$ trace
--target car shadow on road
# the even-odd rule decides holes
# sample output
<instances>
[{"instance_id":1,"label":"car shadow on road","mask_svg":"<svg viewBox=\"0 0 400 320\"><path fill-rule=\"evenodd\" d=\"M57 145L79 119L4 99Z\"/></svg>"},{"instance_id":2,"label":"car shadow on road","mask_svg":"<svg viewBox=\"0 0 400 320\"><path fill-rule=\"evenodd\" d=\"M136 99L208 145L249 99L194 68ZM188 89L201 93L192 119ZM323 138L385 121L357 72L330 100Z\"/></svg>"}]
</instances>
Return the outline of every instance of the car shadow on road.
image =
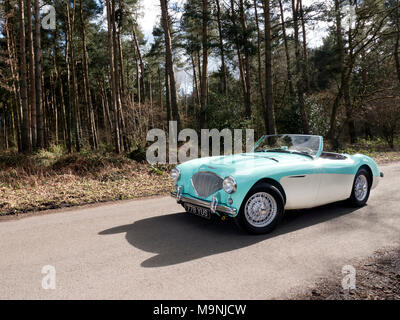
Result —
<instances>
[{"instance_id":1,"label":"car shadow on road","mask_svg":"<svg viewBox=\"0 0 400 320\"><path fill-rule=\"evenodd\" d=\"M216 219L209 221L184 213L180 213L154 217L137 221L131 224L116 227L102 231L99 235L108 235L126 233L126 240L133 246L141 250L158 254L140 263L142 267L151 268L168 266L186 262L212 255L247 247L269 239L346 215L351 213L357 209L348 207L343 203L339 202L325 206L308 210L288 211L278 228L272 234L258 236L250 235L239 229L231 219L225 222Z\"/></svg>"}]
</instances>

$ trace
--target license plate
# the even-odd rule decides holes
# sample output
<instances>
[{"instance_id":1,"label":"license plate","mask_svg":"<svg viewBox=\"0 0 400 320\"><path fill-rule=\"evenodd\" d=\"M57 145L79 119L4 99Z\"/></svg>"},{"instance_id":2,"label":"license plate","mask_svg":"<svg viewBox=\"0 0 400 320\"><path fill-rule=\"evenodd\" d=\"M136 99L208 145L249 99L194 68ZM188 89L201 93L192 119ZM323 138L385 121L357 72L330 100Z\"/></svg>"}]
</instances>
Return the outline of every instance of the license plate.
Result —
<instances>
[{"instance_id":1,"label":"license plate","mask_svg":"<svg viewBox=\"0 0 400 320\"><path fill-rule=\"evenodd\" d=\"M185 209L187 212L203 218L210 220L211 218L211 210L209 209L204 208L195 206L190 204L185 203L184 205Z\"/></svg>"}]
</instances>

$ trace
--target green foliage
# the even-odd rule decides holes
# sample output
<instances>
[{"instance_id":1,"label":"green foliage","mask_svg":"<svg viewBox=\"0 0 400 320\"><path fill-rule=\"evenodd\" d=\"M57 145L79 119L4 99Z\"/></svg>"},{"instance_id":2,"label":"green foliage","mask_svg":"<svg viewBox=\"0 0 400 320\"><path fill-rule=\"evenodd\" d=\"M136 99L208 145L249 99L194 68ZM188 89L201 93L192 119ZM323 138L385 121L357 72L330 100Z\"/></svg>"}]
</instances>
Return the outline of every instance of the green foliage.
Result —
<instances>
[{"instance_id":1,"label":"green foliage","mask_svg":"<svg viewBox=\"0 0 400 320\"><path fill-rule=\"evenodd\" d=\"M341 153L354 154L359 153L371 156L373 157L375 153L386 152L390 150L390 146L388 146L387 142L383 137L378 137L374 139L359 139L356 144L352 145L348 145L339 149L340 154ZM400 140L399 137L395 143L399 147Z\"/></svg>"},{"instance_id":2,"label":"green foliage","mask_svg":"<svg viewBox=\"0 0 400 320\"><path fill-rule=\"evenodd\" d=\"M336 78L340 73L340 63L333 33L330 33L327 38L325 38L322 46L314 50L310 60L312 66L311 75L311 83L312 89L316 91L320 91L328 89L333 85Z\"/></svg>"},{"instance_id":3,"label":"green foliage","mask_svg":"<svg viewBox=\"0 0 400 320\"><path fill-rule=\"evenodd\" d=\"M322 0L303 4L307 51L303 51L301 17L299 22L300 42L297 53L293 31L292 2L283 0L287 39L284 38L278 1L271 1L272 70L273 94L277 131L281 133L298 133L302 131L298 79L310 78L310 86L304 85L305 108L311 133L326 136L331 126L332 105L338 100L334 128L337 145L345 144L349 136L349 123L355 123L357 137L367 136L376 140L385 137L386 144L396 148L400 129L399 86L395 60L396 36L400 33L398 0L376 1L363 1L357 4L357 25L348 31L343 18L341 34L338 32L335 8ZM199 129L199 104L192 75L193 66L197 73L195 80L200 92L201 81L203 46L203 18L206 19L208 30L209 65L208 96L206 115L208 128L253 128L257 137L265 133L265 110L260 93L266 96L265 80L266 57L263 1L220 1L221 16L217 17L216 1L208 1L209 11L204 15L201 0L182 1L169 1L169 8L174 63L178 86L180 115L185 126ZM49 166L63 158L65 151L61 146L55 146L55 127L59 130L57 143L64 143L63 111L70 112L74 140L76 123L73 102L77 97L81 119L81 156L91 158L95 154L88 146L90 131L84 92L84 74L82 69L83 41L79 10L82 3L89 61L89 84L101 152L107 154L113 152L113 137L114 112L111 99L110 64L107 21L103 15L105 1L93 0L76 1L74 9L71 1L45 0L44 3L54 5L57 13L57 30L42 30L42 46L46 131L49 148L36 152L34 156L40 166ZM166 128L165 47L164 32L159 23L153 28L154 41L149 46L139 24L142 9L140 0L115 1L117 31L121 33L122 60L123 78L118 80L125 85L126 96L122 97L122 112L125 117L127 143L126 148L132 150L132 145L145 146L146 131L152 127ZM0 130L0 147L17 148L21 125L18 96L12 91L12 85L19 85L18 81L12 81L10 63L14 59L18 67L19 34L21 27L18 18L18 1L8 0L0 3L0 122L4 117L8 130L8 141L2 142L4 133ZM247 118L244 111L244 97L240 68L245 69L244 62L249 55L251 118ZM72 84L71 55L66 38L69 29L73 30L72 45L74 51L78 91L74 92ZM320 46L314 45L315 35L310 32L320 21L329 26ZM6 38L6 17L8 17L16 50L15 57L9 59ZM138 39L144 62L144 73L137 71L138 57L133 40L133 28ZM228 94L224 93L220 41L222 42L226 67ZM136 148L126 156L138 161L145 161L144 148ZM66 3L75 13L74 25L68 26ZM349 84L347 93L340 91L347 71ZM139 109L138 82L143 79L142 100ZM259 31L256 27L254 3L258 7ZM16 159L10 153L3 161L11 163ZM217 18L221 19L222 35L220 40ZM342 37L344 50L340 50L338 34ZM152 89L152 108L150 108L150 81ZM344 7L349 2L340 0L340 6ZM291 74L293 89L288 85ZM373 146L363 142L368 150ZM286 61L286 48L290 62ZM262 60L259 67L258 52ZM181 79L185 71L185 84ZM104 110L107 104L109 116ZM56 114L59 123L55 126ZM115 58L119 60L118 51Z\"/></svg>"},{"instance_id":4,"label":"green foliage","mask_svg":"<svg viewBox=\"0 0 400 320\"><path fill-rule=\"evenodd\" d=\"M306 104L308 112L308 118L310 126L311 133L317 135L321 135L325 136L329 130L329 115L327 111L326 105L322 102L318 101L317 96L309 96L306 100Z\"/></svg>"}]
</instances>

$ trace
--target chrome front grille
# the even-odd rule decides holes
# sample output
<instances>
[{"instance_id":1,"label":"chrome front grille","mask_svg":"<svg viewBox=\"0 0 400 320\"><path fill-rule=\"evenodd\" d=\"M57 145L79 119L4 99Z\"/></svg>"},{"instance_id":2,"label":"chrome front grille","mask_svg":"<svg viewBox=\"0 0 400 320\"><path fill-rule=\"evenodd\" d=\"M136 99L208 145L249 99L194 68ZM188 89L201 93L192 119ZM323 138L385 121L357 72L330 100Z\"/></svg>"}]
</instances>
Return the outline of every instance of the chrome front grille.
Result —
<instances>
[{"instance_id":1,"label":"chrome front grille","mask_svg":"<svg viewBox=\"0 0 400 320\"><path fill-rule=\"evenodd\" d=\"M205 198L223 188L223 179L214 173L210 172L198 172L192 176L192 184L194 188L195 191L199 197Z\"/></svg>"}]
</instances>

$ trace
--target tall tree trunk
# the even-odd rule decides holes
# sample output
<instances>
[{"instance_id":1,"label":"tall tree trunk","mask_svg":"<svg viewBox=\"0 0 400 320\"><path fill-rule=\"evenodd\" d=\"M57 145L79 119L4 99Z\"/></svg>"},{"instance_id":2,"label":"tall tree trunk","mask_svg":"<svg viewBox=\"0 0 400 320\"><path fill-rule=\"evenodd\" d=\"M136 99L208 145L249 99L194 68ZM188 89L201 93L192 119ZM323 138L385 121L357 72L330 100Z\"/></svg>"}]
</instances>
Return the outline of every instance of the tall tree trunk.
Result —
<instances>
[{"instance_id":1,"label":"tall tree trunk","mask_svg":"<svg viewBox=\"0 0 400 320\"><path fill-rule=\"evenodd\" d=\"M221 67L223 86L223 91L226 96L228 94L227 75L225 57L225 52L223 39L223 35L221 19L221 11L220 2L219 0L215 0L216 4L217 12L217 19L219 38L219 43L221 59ZM192 59L192 63L193 61L193 57L191 57Z\"/></svg>"},{"instance_id":2,"label":"tall tree trunk","mask_svg":"<svg viewBox=\"0 0 400 320\"><path fill-rule=\"evenodd\" d=\"M161 69L159 65L158 67L158 80L159 98L159 102L160 110L163 110L163 96L161 77Z\"/></svg>"},{"instance_id":3,"label":"tall tree trunk","mask_svg":"<svg viewBox=\"0 0 400 320\"><path fill-rule=\"evenodd\" d=\"M343 42L341 13L340 6L340 0L335 0L336 29L336 36L337 46L339 54L340 69L341 77L341 83L333 105L332 110L330 122L330 128L327 136L332 142L335 138L336 127L337 119L337 114L339 107L341 101L344 93L344 87L346 87L346 77L345 72L346 74L345 67L345 51Z\"/></svg>"},{"instance_id":4,"label":"tall tree trunk","mask_svg":"<svg viewBox=\"0 0 400 320\"><path fill-rule=\"evenodd\" d=\"M191 59L193 71L193 80L196 97L197 100L196 101L199 106L201 105L200 96L200 94L198 84L196 68L196 65L192 53L191 55Z\"/></svg>"},{"instance_id":5,"label":"tall tree trunk","mask_svg":"<svg viewBox=\"0 0 400 320\"><path fill-rule=\"evenodd\" d=\"M42 92L41 80L42 76L42 63L41 40L41 28L40 5L40 0L34 0L35 10L35 77L36 99L36 116L37 124L36 122L37 131L36 148L44 148L45 144L44 137L44 128Z\"/></svg>"},{"instance_id":6,"label":"tall tree trunk","mask_svg":"<svg viewBox=\"0 0 400 320\"><path fill-rule=\"evenodd\" d=\"M108 126L109 124L110 133L113 133L113 126L110 111L109 102L106 89L105 78L103 78L102 81L103 81L102 85L103 93L105 104L105 109L107 118Z\"/></svg>"},{"instance_id":7,"label":"tall tree trunk","mask_svg":"<svg viewBox=\"0 0 400 320\"><path fill-rule=\"evenodd\" d=\"M121 51L119 50L117 30L116 19L116 6L115 4L116 0L112 0L111 7L111 14L112 36L112 41L114 49L114 67L116 88L117 108L117 117L119 121L120 125L120 134L121 132L120 138L122 138L121 145L121 151L123 147L128 150L128 144L126 135L125 124L123 115L122 100L121 96L120 79L120 73L124 71L120 69L118 56Z\"/></svg>"},{"instance_id":8,"label":"tall tree trunk","mask_svg":"<svg viewBox=\"0 0 400 320\"><path fill-rule=\"evenodd\" d=\"M349 76L348 80L344 84L344 97L346 112L347 123L349 132L350 143L355 143L357 139L356 134L355 121L353 117L353 109L350 90L350 80L352 67L353 66L349 66L351 69L346 71L349 72ZM351 24L349 24L348 35L348 61L350 65L352 65L353 60L353 42L352 29ZM352 5L352 1L350 0L350 5Z\"/></svg>"},{"instance_id":9,"label":"tall tree trunk","mask_svg":"<svg viewBox=\"0 0 400 320\"><path fill-rule=\"evenodd\" d=\"M126 90L124 74L124 69L123 52L121 38L121 26L117 26L117 39L118 53L118 58L119 76L120 80L119 81L121 101L125 104L126 104L127 100L126 94Z\"/></svg>"},{"instance_id":10,"label":"tall tree trunk","mask_svg":"<svg viewBox=\"0 0 400 320\"><path fill-rule=\"evenodd\" d=\"M53 126L55 137L54 143L57 145L59 144L59 132L58 117L59 119L58 110L58 103L56 89L57 85L56 76L57 72L54 70L56 70L56 66L54 62L55 58L55 54L53 54L53 65L54 69L52 72L50 76L50 86L51 104L50 106L52 110L53 122Z\"/></svg>"},{"instance_id":11,"label":"tall tree trunk","mask_svg":"<svg viewBox=\"0 0 400 320\"><path fill-rule=\"evenodd\" d=\"M259 93L261 101L262 109L266 111L265 99L263 87L262 67L261 50L261 45L262 39L261 32L259 24L258 5L257 0L254 0L254 5L255 19L257 31L257 42L258 70L258 81Z\"/></svg>"},{"instance_id":12,"label":"tall tree trunk","mask_svg":"<svg viewBox=\"0 0 400 320\"><path fill-rule=\"evenodd\" d=\"M31 135L32 145L34 149L36 146L36 138L37 134L36 129L36 98L35 75L35 67L34 44L33 39L32 16L32 4L31 0L27 0L27 12L28 34L28 45L29 67L29 98L30 110L31 122L30 120L31 128Z\"/></svg>"},{"instance_id":13,"label":"tall tree trunk","mask_svg":"<svg viewBox=\"0 0 400 320\"><path fill-rule=\"evenodd\" d=\"M68 128L67 121L66 107L64 93L63 83L61 75L61 74L55 58L55 65L56 77L58 84L60 97L61 113L62 132L63 134L62 138L65 143L67 140L68 133L67 132ZM56 48L54 52L57 52Z\"/></svg>"},{"instance_id":14,"label":"tall tree trunk","mask_svg":"<svg viewBox=\"0 0 400 320\"><path fill-rule=\"evenodd\" d=\"M164 31L165 40L166 60L166 68L168 73L170 90L171 108L173 120L177 121L178 125L178 131L180 127L180 118L178 108L177 96L175 75L174 68L172 50L172 44L170 27L169 22L168 13L167 0L160 0L161 5L162 17L162 23Z\"/></svg>"},{"instance_id":15,"label":"tall tree trunk","mask_svg":"<svg viewBox=\"0 0 400 320\"><path fill-rule=\"evenodd\" d=\"M8 139L8 120L7 122L8 114L8 106L6 102L4 102L3 105L3 116L2 120L3 138L3 146L4 150L7 150L9 148Z\"/></svg>"},{"instance_id":16,"label":"tall tree trunk","mask_svg":"<svg viewBox=\"0 0 400 320\"><path fill-rule=\"evenodd\" d=\"M288 43L288 40L286 30L286 25L283 7L282 0L279 0L280 13L283 37L284 42L286 59L287 69L287 77L290 97L293 98L294 96L294 90L292 77L291 68L291 61Z\"/></svg>"},{"instance_id":17,"label":"tall tree trunk","mask_svg":"<svg viewBox=\"0 0 400 320\"><path fill-rule=\"evenodd\" d=\"M119 120L118 114L117 95L117 88L116 83L117 79L115 79L115 63L113 36L113 25L111 5L110 0L106 0L107 12L108 34L108 41L109 57L110 61L109 65L110 69L111 87L111 99L114 115L114 142L115 152L119 154L121 151L120 139Z\"/></svg>"},{"instance_id":18,"label":"tall tree trunk","mask_svg":"<svg viewBox=\"0 0 400 320\"><path fill-rule=\"evenodd\" d=\"M70 14L69 5L67 1L66 3L67 23L67 27L65 37L65 44L66 42L65 51L65 62L67 70L67 75L68 97L68 106L66 110L67 137L66 146L67 144L68 153L72 153L72 121L73 105L71 77L70 49L71 45L70 40Z\"/></svg>"},{"instance_id":19,"label":"tall tree trunk","mask_svg":"<svg viewBox=\"0 0 400 320\"><path fill-rule=\"evenodd\" d=\"M265 65L266 99L265 122L266 129L268 134L275 134L276 132L275 114L274 105L273 93L272 72L272 48L271 29L270 4L269 0L263 0L264 9L265 29Z\"/></svg>"},{"instance_id":20,"label":"tall tree trunk","mask_svg":"<svg viewBox=\"0 0 400 320\"><path fill-rule=\"evenodd\" d=\"M74 115L73 120L74 118L75 138L75 148L78 153L81 149L81 135L82 137L81 120L79 97L78 81L77 74L77 68L76 66L77 62L75 58L74 37L74 32L76 8L76 1L74 0L73 5L71 17L70 32L70 41L71 45L70 48L72 71L73 96L74 106Z\"/></svg>"},{"instance_id":21,"label":"tall tree trunk","mask_svg":"<svg viewBox=\"0 0 400 320\"><path fill-rule=\"evenodd\" d=\"M31 144L29 135L30 123L30 118L28 105L27 90L27 80L26 59L26 55L25 40L26 42L25 33L25 23L24 4L24 0L19 0L19 7L20 37L20 77L21 81L20 86L22 105L22 128L21 132L22 138L22 152L29 152L31 149Z\"/></svg>"},{"instance_id":22,"label":"tall tree trunk","mask_svg":"<svg viewBox=\"0 0 400 320\"><path fill-rule=\"evenodd\" d=\"M7 51L10 61L10 66L11 76L12 80L11 85L14 101L12 103L12 114L11 118L13 137L19 151L22 151L21 136L20 124L21 114L21 106L22 104L20 90L20 80L18 72L18 59L17 55L15 34L12 22L8 14L11 10L11 6L8 0L5 4L5 10L7 13L5 20L6 21L5 26L6 35Z\"/></svg>"},{"instance_id":23,"label":"tall tree trunk","mask_svg":"<svg viewBox=\"0 0 400 320\"><path fill-rule=\"evenodd\" d=\"M301 21L302 28L303 48L303 79L305 83L306 92L309 92L310 90L309 68L308 64L307 37L305 22L304 13L302 2L302 0L299 0L300 17Z\"/></svg>"},{"instance_id":24,"label":"tall tree trunk","mask_svg":"<svg viewBox=\"0 0 400 320\"><path fill-rule=\"evenodd\" d=\"M141 110L142 92L141 88L142 88L141 82L141 78L139 68L140 63L139 62L138 54L136 46L135 47L133 53L135 61L136 73L137 91L138 105L138 109Z\"/></svg>"},{"instance_id":25,"label":"tall tree trunk","mask_svg":"<svg viewBox=\"0 0 400 320\"><path fill-rule=\"evenodd\" d=\"M300 111L301 122L302 130L304 134L309 134L309 127L305 108L304 91L305 91L304 87L303 71L304 63L303 58L300 51L299 28L299 10L300 0L292 0L293 21L294 29L295 52L296 58L297 87L298 102Z\"/></svg>"},{"instance_id":26,"label":"tall tree trunk","mask_svg":"<svg viewBox=\"0 0 400 320\"><path fill-rule=\"evenodd\" d=\"M135 27L133 27L133 34L136 50L140 65L140 73L141 75L139 79L141 83L142 94L141 94L143 101L144 104L146 100L146 94L145 83L144 78L145 80L144 65L143 58L141 52L136 32Z\"/></svg>"},{"instance_id":27,"label":"tall tree trunk","mask_svg":"<svg viewBox=\"0 0 400 320\"><path fill-rule=\"evenodd\" d=\"M167 123L172 120L171 113L171 102L170 91L171 91L170 87L169 72L168 74L167 62L165 65L165 78L166 96L166 107L167 119Z\"/></svg>"},{"instance_id":28,"label":"tall tree trunk","mask_svg":"<svg viewBox=\"0 0 400 320\"><path fill-rule=\"evenodd\" d=\"M84 19L83 14L82 0L80 0L80 14L83 52L82 51L83 69L84 91L85 103L87 107L88 121L89 130L90 134L90 142L92 149L98 149L98 141L95 120L92 99L90 92L89 68L86 35L86 28Z\"/></svg>"},{"instance_id":29,"label":"tall tree trunk","mask_svg":"<svg viewBox=\"0 0 400 320\"><path fill-rule=\"evenodd\" d=\"M247 117L251 119L251 78L250 57L248 39L247 32L247 28L246 15L244 5L244 0L240 0L239 4L240 18L241 26L244 37L243 36L244 46L244 73L246 84L246 92L244 96L245 104L245 112Z\"/></svg>"},{"instance_id":30,"label":"tall tree trunk","mask_svg":"<svg viewBox=\"0 0 400 320\"><path fill-rule=\"evenodd\" d=\"M49 144L49 136L47 120L48 112L50 108L49 107L49 90L46 90L44 78L44 73L42 73L41 80L42 93L43 109L43 122L44 142L44 148L48 148Z\"/></svg>"},{"instance_id":31,"label":"tall tree trunk","mask_svg":"<svg viewBox=\"0 0 400 320\"><path fill-rule=\"evenodd\" d=\"M344 98L346 109L346 116L350 139L350 143L355 143L357 139L356 134L355 122L353 118L352 105L350 90L350 86L348 82L344 88Z\"/></svg>"},{"instance_id":32,"label":"tall tree trunk","mask_svg":"<svg viewBox=\"0 0 400 320\"><path fill-rule=\"evenodd\" d=\"M396 11L396 20L395 24L396 28L394 29L398 32L396 32L396 36L394 50L394 56L397 74L398 79L400 85L400 59L399 55L400 55L399 51L400 47L400 1L396 1L397 8Z\"/></svg>"},{"instance_id":33,"label":"tall tree trunk","mask_svg":"<svg viewBox=\"0 0 400 320\"><path fill-rule=\"evenodd\" d=\"M208 20L209 22L208 15L209 15L208 8L208 0L202 0L202 44L203 56L202 67L201 90L201 101L200 124L200 128L204 128L206 124L206 114L208 95L208 56L209 52L208 43Z\"/></svg>"},{"instance_id":34,"label":"tall tree trunk","mask_svg":"<svg viewBox=\"0 0 400 320\"><path fill-rule=\"evenodd\" d=\"M249 106L246 105L246 101L247 91L248 91L246 77L244 69L242 55L240 49L239 37L238 36L236 32L235 33L235 41L236 51L238 59L239 69L242 88L244 100L244 104L246 112L246 114L249 107ZM232 24L235 30L237 27L236 20L235 5L235 1L231 0L231 18Z\"/></svg>"},{"instance_id":35,"label":"tall tree trunk","mask_svg":"<svg viewBox=\"0 0 400 320\"><path fill-rule=\"evenodd\" d=\"M150 72L148 74L149 80L148 78L149 84L149 93L150 105L150 109L151 125L154 126L154 118L153 101L152 80L152 76Z\"/></svg>"}]
</instances>

